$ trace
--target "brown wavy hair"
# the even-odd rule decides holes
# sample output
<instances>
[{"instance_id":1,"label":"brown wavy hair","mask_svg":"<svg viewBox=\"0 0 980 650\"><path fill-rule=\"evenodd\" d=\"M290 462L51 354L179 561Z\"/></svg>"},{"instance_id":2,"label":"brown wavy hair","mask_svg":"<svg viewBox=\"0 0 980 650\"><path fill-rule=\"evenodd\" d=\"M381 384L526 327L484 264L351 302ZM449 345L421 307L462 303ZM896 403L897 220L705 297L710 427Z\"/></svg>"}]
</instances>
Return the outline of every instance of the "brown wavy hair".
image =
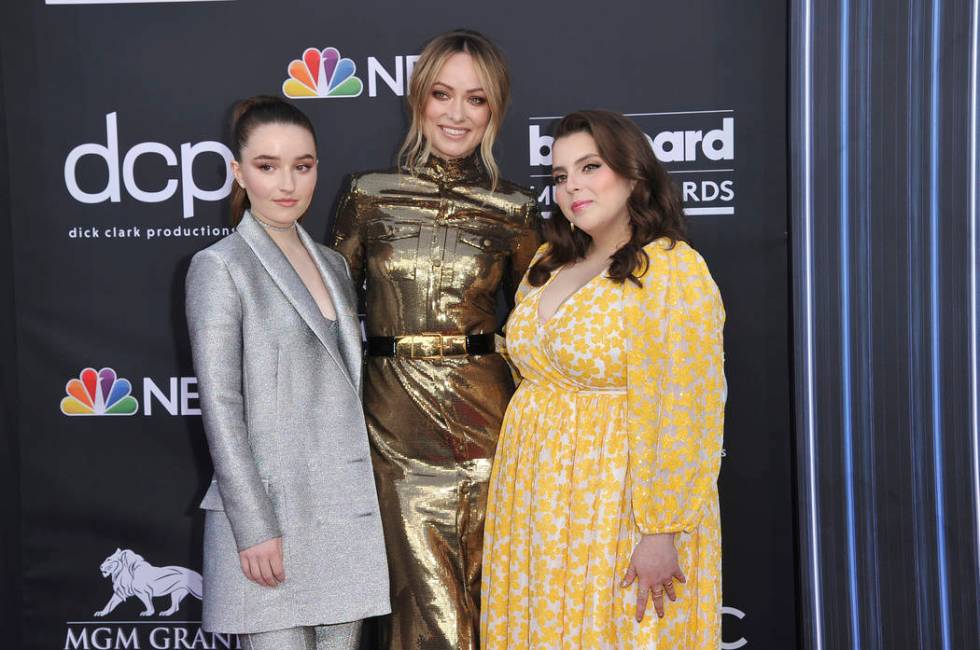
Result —
<instances>
[{"instance_id":1,"label":"brown wavy hair","mask_svg":"<svg viewBox=\"0 0 980 650\"><path fill-rule=\"evenodd\" d=\"M407 95L407 102L410 120L409 129L398 153L399 164L410 171L418 168L426 162L430 153L430 146L424 136L422 128L426 106L433 85L443 66L450 57L458 53L465 53L470 55L485 92L490 111L490 119L480 145L480 158L490 177L491 188L495 188L500 177L500 171L492 152L493 145L498 134L510 99L510 79L506 62L499 48L484 35L474 30L457 29L436 36L426 44L414 66Z\"/></svg>"},{"instance_id":2,"label":"brown wavy hair","mask_svg":"<svg viewBox=\"0 0 980 650\"><path fill-rule=\"evenodd\" d=\"M267 124L282 124L298 126L307 130L311 134L316 148L316 133L311 121L300 109L278 97L266 95L257 95L241 101L235 106L232 113L231 134L231 149L236 161L241 162L241 151L246 145L252 133L257 127ZM251 208L245 189L233 181L230 201L231 223L236 226L240 221L246 209Z\"/></svg>"},{"instance_id":3,"label":"brown wavy hair","mask_svg":"<svg viewBox=\"0 0 980 650\"><path fill-rule=\"evenodd\" d=\"M633 121L621 114L603 110L583 110L570 113L560 120L554 132L555 141L575 133L588 133L594 138L598 154L614 173L628 180L635 181L635 186L626 203L632 234L630 240L613 255L607 276L620 283L629 280L638 286L649 265L649 257L642 247L662 237L670 240L671 249L678 241L688 241L680 194L667 172L655 156L647 137ZM542 225L542 233L549 246L546 253L529 269L529 282L534 286L542 286L553 272L564 265L584 258L592 243L591 237L580 229L573 230L566 216L557 208Z\"/></svg>"}]
</instances>

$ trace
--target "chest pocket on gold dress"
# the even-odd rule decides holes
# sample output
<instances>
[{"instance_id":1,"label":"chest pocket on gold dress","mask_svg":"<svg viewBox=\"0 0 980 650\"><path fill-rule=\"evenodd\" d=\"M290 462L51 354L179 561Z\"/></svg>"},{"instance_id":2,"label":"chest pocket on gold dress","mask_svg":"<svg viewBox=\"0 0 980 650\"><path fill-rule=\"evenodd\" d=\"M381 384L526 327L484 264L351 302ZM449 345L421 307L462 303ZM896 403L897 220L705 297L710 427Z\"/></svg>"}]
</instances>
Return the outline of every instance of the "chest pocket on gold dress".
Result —
<instances>
[{"instance_id":1,"label":"chest pocket on gold dress","mask_svg":"<svg viewBox=\"0 0 980 650\"><path fill-rule=\"evenodd\" d=\"M416 275L416 264L418 253L421 224L417 222L400 222L376 221L366 225L365 234L367 259L369 264L376 267L375 271L383 277L399 280L414 280Z\"/></svg>"},{"instance_id":2,"label":"chest pocket on gold dress","mask_svg":"<svg viewBox=\"0 0 980 650\"><path fill-rule=\"evenodd\" d=\"M459 230L457 235L456 258L456 266L460 274L466 276L466 280L479 279L480 284L496 286L501 277L506 256L509 252L508 242L505 238L495 233ZM457 282L463 279L457 277Z\"/></svg>"}]
</instances>

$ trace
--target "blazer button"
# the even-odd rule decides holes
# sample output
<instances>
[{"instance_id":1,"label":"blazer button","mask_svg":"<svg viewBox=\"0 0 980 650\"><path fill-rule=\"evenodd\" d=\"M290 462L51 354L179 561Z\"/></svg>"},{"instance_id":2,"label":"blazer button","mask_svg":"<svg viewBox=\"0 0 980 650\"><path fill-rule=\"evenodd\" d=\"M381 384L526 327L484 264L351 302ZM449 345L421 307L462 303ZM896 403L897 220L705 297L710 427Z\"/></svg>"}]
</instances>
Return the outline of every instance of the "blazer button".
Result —
<instances>
[{"instance_id":1,"label":"blazer button","mask_svg":"<svg viewBox=\"0 0 980 650\"><path fill-rule=\"evenodd\" d=\"M433 266L436 267L440 267L442 263L441 259L437 259L433 261Z\"/></svg>"}]
</instances>

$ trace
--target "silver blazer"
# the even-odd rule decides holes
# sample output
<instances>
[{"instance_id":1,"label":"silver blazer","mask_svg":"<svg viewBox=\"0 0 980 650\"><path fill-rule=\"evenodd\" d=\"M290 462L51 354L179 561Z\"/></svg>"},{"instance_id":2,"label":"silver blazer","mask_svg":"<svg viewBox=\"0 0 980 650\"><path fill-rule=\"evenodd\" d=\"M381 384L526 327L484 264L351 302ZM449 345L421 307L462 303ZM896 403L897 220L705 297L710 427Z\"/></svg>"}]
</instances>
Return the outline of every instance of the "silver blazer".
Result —
<instances>
[{"instance_id":1,"label":"silver blazer","mask_svg":"<svg viewBox=\"0 0 980 650\"><path fill-rule=\"evenodd\" d=\"M340 623L390 612L386 556L361 401L361 337L354 292L343 256L313 241L301 226L297 226L300 238L314 260L334 302L338 320L336 336L287 258L253 217L247 212L234 233L193 256L186 282L186 310L204 426L216 474L205 496L203 628L220 633L254 633L297 626ZM276 588L261 587L243 576L238 551L282 535L286 580Z\"/></svg>"}]
</instances>

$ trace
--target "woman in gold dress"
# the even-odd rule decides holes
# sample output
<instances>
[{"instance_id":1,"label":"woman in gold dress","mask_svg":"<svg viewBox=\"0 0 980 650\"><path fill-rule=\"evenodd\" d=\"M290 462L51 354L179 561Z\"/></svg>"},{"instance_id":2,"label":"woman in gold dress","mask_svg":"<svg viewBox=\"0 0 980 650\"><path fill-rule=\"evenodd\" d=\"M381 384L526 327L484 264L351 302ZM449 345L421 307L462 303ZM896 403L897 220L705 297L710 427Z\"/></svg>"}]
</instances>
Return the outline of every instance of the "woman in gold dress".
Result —
<instances>
[{"instance_id":1,"label":"woman in gold dress","mask_svg":"<svg viewBox=\"0 0 980 650\"><path fill-rule=\"evenodd\" d=\"M501 421L514 387L508 364L495 350L494 333L497 328L497 296L501 288L509 301L538 246L535 199L528 191L501 179L491 151L508 101L509 79L500 51L478 32L460 30L437 36L424 49L415 66L408 97L411 121L397 170L355 174L336 218L332 245L345 256L366 308L367 356L364 377L364 401L389 560L393 615L382 623L380 648L477 650L483 538L487 486Z\"/></svg>"},{"instance_id":2,"label":"woman in gold dress","mask_svg":"<svg viewBox=\"0 0 980 650\"><path fill-rule=\"evenodd\" d=\"M720 643L721 597L720 531L717 488L726 393L722 349L723 305L703 259L686 243L680 199L640 129L624 116L602 111L583 111L566 116L556 127L553 154L554 193L561 211L544 226L546 243L532 264L507 325L507 350L524 378L508 408L495 459L487 513L481 636L486 650L604 649L717 650ZM651 600L656 616L646 610Z\"/></svg>"}]
</instances>

